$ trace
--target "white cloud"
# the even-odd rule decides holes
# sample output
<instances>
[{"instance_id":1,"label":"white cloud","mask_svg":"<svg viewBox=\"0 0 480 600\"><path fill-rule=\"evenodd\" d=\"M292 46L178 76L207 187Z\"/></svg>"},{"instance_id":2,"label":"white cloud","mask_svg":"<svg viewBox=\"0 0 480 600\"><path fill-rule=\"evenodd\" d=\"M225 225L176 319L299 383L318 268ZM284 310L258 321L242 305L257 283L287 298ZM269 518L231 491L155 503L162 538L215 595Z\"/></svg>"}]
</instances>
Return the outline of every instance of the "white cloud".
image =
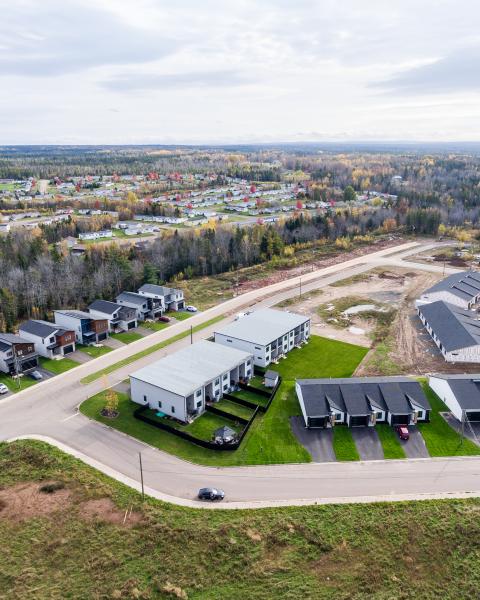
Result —
<instances>
[{"instance_id":1,"label":"white cloud","mask_svg":"<svg viewBox=\"0 0 480 600\"><path fill-rule=\"evenodd\" d=\"M312 139L316 135L324 139L397 138L478 138L480 134L480 95L476 66L480 57L480 40L476 29L480 8L474 0L388 0L296 0L238 0L234 3L217 0L184 0L175 4L162 0L15 0L2 7L0 31L0 143L82 142L87 143L226 141ZM467 119L463 107L467 94L469 106Z\"/></svg>"}]
</instances>

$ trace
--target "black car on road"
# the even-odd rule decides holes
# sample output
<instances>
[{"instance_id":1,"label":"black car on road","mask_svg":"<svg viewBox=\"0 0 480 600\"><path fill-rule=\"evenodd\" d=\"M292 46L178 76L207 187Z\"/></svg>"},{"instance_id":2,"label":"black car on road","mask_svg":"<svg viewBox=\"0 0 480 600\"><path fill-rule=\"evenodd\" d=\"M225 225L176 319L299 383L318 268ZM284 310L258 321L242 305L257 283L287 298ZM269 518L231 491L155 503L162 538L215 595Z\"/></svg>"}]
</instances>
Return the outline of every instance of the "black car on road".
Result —
<instances>
[{"instance_id":1,"label":"black car on road","mask_svg":"<svg viewBox=\"0 0 480 600\"><path fill-rule=\"evenodd\" d=\"M198 493L198 499L203 500L207 500L211 501L222 500L224 499L225 495L224 491L216 488L210 487L201 488Z\"/></svg>"}]
</instances>

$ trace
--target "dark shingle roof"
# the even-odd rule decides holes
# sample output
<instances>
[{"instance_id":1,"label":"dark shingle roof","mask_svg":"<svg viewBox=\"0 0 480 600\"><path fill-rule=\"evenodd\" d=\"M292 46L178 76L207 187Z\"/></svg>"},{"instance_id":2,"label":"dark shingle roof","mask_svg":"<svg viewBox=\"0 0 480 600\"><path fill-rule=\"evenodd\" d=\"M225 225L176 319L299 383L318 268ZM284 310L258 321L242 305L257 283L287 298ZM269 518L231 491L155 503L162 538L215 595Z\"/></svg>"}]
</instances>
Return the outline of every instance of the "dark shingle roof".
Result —
<instances>
[{"instance_id":1,"label":"dark shingle roof","mask_svg":"<svg viewBox=\"0 0 480 600\"><path fill-rule=\"evenodd\" d=\"M162 296L166 296L176 291L175 289L163 286L152 284L145 284L140 287L138 291Z\"/></svg>"},{"instance_id":2,"label":"dark shingle roof","mask_svg":"<svg viewBox=\"0 0 480 600\"><path fill-rule=\"evenodd\" d=\"M447 352L469 347L480 344L480 323L475 312L465 310L449 303L441 301L437 301L432 303L423 305L418 307L420 313L428 323Z\"/></svg>"},{"instance_id":3,"label":"dark shingle roof","mask_svg":"<svg viewBox=\"0 0 480 600\"><path fill-rule=\"evenodd\" d=\"M43 338L45 338L53 334L59 330L59 326L54 324L49 323L44 321L36 320L30 320L21 324L19 328L20 332L24 331L33 335Z\"/></svg>"},{"instance_id":4,"label":"dark shingle roof","mask_svg":"<svg viewBox=\"0 0 480 600\"><path fill-rule=\"evenodd\" d=\"M464 272L452 274L425 291L421 296L428 296L428 295L436 292L447 291L463 299L470 300L480 293L480 273L475 271L464 271Z\"/></svg>"},{"instance_id":5,"label":"dark shingle roof","mask_svg":"<svg viewBox=\"0 0 480 600\"><path fill-rule=\"evenodd\" d=\"M352 416L358 416L367 415L376 410L387 410L393 414L408 414L414 409L414 405L430 411L430 406L421 386L417 381L404 377L359 377L335 379L324 379L298 380L301 390L306 412L308 416L327 416L333 411L346 412Z\"/></svg>"},{"instance_id":6,"label":"dark shingle roof","mask_svg":"<svg viewBox=\"0 0 480 600\"><path fill-rule=\"evenodd\" d=\"M89 305L89 310L95 310L107 314L111 315L115 313L121 306L113 302L102 300L96 300Z\"/></svg>"},{"instance_id":7,"label":"dark shingle roof","mask_svg":"<svg viewBox=\"0 0 480 600\"><path fill-rule=\"evenodd\" d=\"M0 341L6 343L9 347L13 344L30 344L33 343L29 340L27 340L18 335L9 333L0 333Z\"/></svg>"},{"instance_id":8,"label":"dark shingle roof","mask_svg":"<svg viewBox=\"0 0 480 600\"><path fill-rule=\"evenodd\" d=\"M132 292L121 292L117 297L117 302L123 301L132 303L140 306L147 302L147 298L139 294Z\"/></svg>"},{"instance_id":9,"label":"dark shingle roof","mask_svg":"<svg viewBox=\"0 0 480 600\"><path fill-rule=\"evenodd\" d=\"M458 403L463 410L473 410L480 411L480 374L438 375L434 373L433 378L440 378L446 380L453 392Z\"/></svg>"}]
</instances>

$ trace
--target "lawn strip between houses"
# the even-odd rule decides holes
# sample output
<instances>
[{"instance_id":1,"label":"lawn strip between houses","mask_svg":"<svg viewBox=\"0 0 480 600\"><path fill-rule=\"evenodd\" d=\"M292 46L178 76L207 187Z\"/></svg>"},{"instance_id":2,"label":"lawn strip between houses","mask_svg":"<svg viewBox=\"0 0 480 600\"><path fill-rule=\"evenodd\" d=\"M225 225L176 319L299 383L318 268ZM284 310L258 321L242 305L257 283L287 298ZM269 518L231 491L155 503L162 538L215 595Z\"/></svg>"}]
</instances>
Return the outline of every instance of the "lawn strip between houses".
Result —
<instances>
[{"instance_id":1,"label":"lawn strip between houses","mask_svg":"<svg viewBox=\"0 0 480 600\"><path fill-rule=\"evenodd\" d=\"M190 330L187 330L154 345L146 349L109 366L101 370L84 377L81 381L81 383L86 384L90 383L105 375L113 372L122 367L132 363L186 337L190 335ZM220 315L192 328L192 332L195 333L224 319L224 315Z\"/></svg>"},{"instance_id":2,"label":"lawn strip between houses","mask_svg":"<svg viewBox=\"0 0 480 600\"><path fill-rule=\"evenodd\" d=\"M418 423L417 427L420 431L424 439L428 451L431 457L480 455L480 447L469 440L464 438L447 423L440 413L450 411L436 394L430 389L426 380L422 378L419 380L422 384L425 393L431 405L430 423Z\"/></svg>"},{"instance_id":3,"label":"lawn strip between houses","mask_svg":"<svg viewBox=\"0 0 480 600\"><path fill-rule=\"evenodd\" d=\"M80 363L66 357L58 360L52 359L48 359L43 357L39 357L39 362L41 367L52 373L57 374L63 373L73 368L77 367Z\"/></svg>"},{"instance_id":4,"label":"lawn strip between houses","mask_svg":"<svg viewBox=\"0 0 480 600\"><path fill-rule=\"evenodd\" d=\"M357 461L360 459L359 454L352 436L351 429L343 426L337 426L333 428L333 446L335 455L338 461Z\"/></svg>"},{"instance_id":5,"label":"lawn strip between houses","mask_svg":"<svg viewBox=\"0 0 480 600\"><path fill-rule=\"evenodd\" d=\"M392 426L386 423L377 423L375 428L383 449L385 459L402 459L407 457L399 441L398 436Z\"/></svg>"}]
</instances>

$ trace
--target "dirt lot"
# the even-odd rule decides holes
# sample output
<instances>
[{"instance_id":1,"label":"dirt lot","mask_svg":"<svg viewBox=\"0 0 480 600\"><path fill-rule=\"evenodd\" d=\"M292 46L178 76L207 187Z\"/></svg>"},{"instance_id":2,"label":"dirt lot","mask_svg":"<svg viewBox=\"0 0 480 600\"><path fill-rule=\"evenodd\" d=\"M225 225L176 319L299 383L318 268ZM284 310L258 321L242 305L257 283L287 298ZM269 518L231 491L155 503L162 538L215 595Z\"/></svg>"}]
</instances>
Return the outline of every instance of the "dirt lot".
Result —
<instances>
[{"instance_id":1,"label":"dirt lot","mask_svg":"<svg viewBox=\"0 0 480 600\"><path fill-rule=\"evenodd\" d=\"M399 308L412 287L417 288L417 280L425 281L422 275L400 269L385 270L379 269L353 279L352 281L346 280L340 285L324 287L320 294L306 294L301 301L290 304L288 308L311 317L312 323L312 333L325 337L368 347L372 345L371 334L375 324L370 320L362 319L361 314L352 316L350 320L350 327L341 328L321 317L317 312L318 306L349 296L365 298L365 303L372 301L387 305L393 308ZM429 278L426 285L431 285Z\"/></svg>"}]
</instances>

